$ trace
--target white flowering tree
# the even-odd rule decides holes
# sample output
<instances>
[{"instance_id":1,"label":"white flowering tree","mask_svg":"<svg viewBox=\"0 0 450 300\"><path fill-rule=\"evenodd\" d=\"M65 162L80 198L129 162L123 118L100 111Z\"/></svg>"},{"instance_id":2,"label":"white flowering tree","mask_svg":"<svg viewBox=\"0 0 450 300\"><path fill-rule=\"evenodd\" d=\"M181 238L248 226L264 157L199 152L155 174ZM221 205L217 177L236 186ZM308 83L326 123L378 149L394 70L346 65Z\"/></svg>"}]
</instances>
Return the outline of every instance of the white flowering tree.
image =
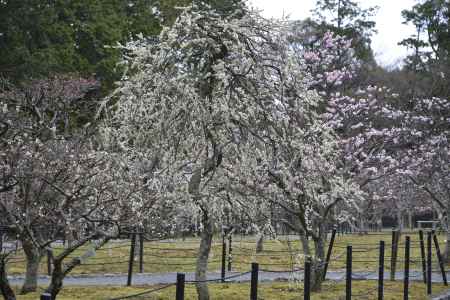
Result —
<instances>
[{"instance_id":1,"label":"white flowering tree","mask_svg":"<svg viewBox=\"0 0 450 300\"><path fill-rule=\"evenodd\" d=\"M193 202L200 212L202 220L202 232L195 279L204 282L214 225L220 223L225 207L255 212L258 201L272 202L295 216L299 224L295 228L298 233L306 233L313 238L318 284L323 264L326 233L325 222L335 207L344 206L359 195L356 186L342 176L337 158L337 148L332 130L323 124L314 112L321 99L315 91L308 91L312 78L307 75L303 61L297 59L287 40L285 24L269 22L252 11L239 12L242 18L222 17L214 12L194 6L185 11L170 29L162 30L158 44L147 44L143 39L126 45L128 71L112 98L112 108L102 131L106 141L127 155L145 157L158 167L152 172L152 180L160 183L156 191L164 200L180 205ZM199 299L209 299L206 283L200 281L197 286ZM310 245L306 242L305 253L310 254Z\"/></svg>"},{"instance_id":2,"label":"white flowering tree","mask_svg":"<svg viewBox=\"0 0 450 300\"><path fill-rule=\"evenodd\" d=\"M329 228L337 222L349 219L349 211L354 211L362 200L363 194L360 190L358 184L346 176L346 171L341 162L341 155L338 143L332 131L323 124L321 120L312 113L310 117L305 117L307 112L303 110L305 98L292 98L283 105L273 109L271 113L267 113L268 119L273 120L266 125L255 129L252 133L252 141L248 146L239 163L234 164L233 173L229 176L235 186L248 194L262 197L268 202L281 209L286 217L279 220L300 236L304 255L313 260L313 287L316 291L320 288L323 276L326 240ZM314 94L310 94L308 99L314 99Z\"/></svg>"},{"instance_id":3,"label":"white flowering tree","mask_svg":"<svg viewBox=\"0 0 450 300\"><path fill-rule=\"evenodd\" d=\"M64 277L74 268L83 263L83 257L67 258L74 251L87 244L91 244L89 251L100 247L110 239L118 235L121 228L129 226L130 220L134 223L141 219L137 212L142 211L144 206L151 206L153 200L143 190L147 188L142 175L143 162L132 168L133 161L125 161L111 158L111 154L96 149L93 137L74 120L77 105L85 101L84 95L96 85L95 81L73 78L60 77L34 82L21 89L8 85L3 86L0 93L0 99L2 110L0 114L6 129L0 137L0 172L1 176L0 211L2 218L2 224L11 238L16 238L21 242L26 258L26 277L22 290L22 294L36 289L39 262L46 251L52 252L52 242L65 237L71 241L68 247L54 257L54 267L50 285L47 290L55 297L61 289ZM9 253L2 253L0 265L2 270L1 291L6 299L16 299L7 281L5 265L8 263Z\"/></svg>"}]
</instances>

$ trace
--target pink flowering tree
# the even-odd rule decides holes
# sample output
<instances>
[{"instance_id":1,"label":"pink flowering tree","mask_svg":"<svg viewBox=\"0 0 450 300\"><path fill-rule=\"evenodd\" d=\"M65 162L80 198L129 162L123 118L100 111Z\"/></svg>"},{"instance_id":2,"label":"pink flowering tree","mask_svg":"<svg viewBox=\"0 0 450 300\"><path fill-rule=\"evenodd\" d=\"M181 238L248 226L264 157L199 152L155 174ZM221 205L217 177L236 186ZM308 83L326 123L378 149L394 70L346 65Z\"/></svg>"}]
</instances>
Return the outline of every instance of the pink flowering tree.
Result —
<instances>
[{"instance_id":1,"label":"pink flowering tree","mask_svg":"<svg viewBox=\"0 0 450 300\"><path fill-rule=\"evenodd\" d=\"M447 239L445 255L448 261L450 253L450 221L448 216L450 215L450 120L450 103L449 99L434 98L429 99L417 99L414 103L413 111L405 117L405 124L410 130L411 134L418 137L411 143L415 142L410 148L403 152L400 160L407 166L398 172L409 178L414 185L428 196L440 208L447 233Z\"/></svg>"},{"instance_id":2,"label":"pink flowering tree","mask_svg":"<svg viewBox=\"0 0 450 300\"><path fill-rule=\"evenodd\" d=\"M319 91L327 101L322 116L338 135L340 147L343 151L343 162L348 176L356 179L361 187L376 198L370 197L360 205L362 214L359 221L362 227L365 219L370 219L365 213L369 212L369 207L377 207L377 201L386 197L379 190L375 193L373 187L382 184L387 187L392 186L391 181L397 174L402 174L401 189L380 189L391 191L393 198L392 205L402 211L407 211L399 207L411 207L411 202L398 200L406 190L411 195L423 195L424 191L441 209L446 210L445 200L446 170L448 155L448 100L435 98L429 99L411 99L408 104L400 103L399 95L384 87L371 86L359 87L352 81L359 66L349 42L328 33L321 39L317 39L313 42L296 48L298 56L305 61L313 75L312 87ZM424 199L420 196L411 198Z\"/></svg>"},{"instance_id":3,"label":"pink flowering tree","mask_svg":"<svg viewBox=\"0 0 450 300\"><path fill-rule=\"evenodd\" d=\"M336 35L330 32L326 32L323 37L311 44L305 45L294 43L294 48L298 57L303 59L308 73L312 74L312 79L309 83L310 87L318 91L320 95L327 99L331 97L336 93L341 93L347 89L352 83L359 66L359 62L355 56L354 51L351 47L351 41Z\"/></svg>"},{"instance_id":4,"label":"pink flowering tree","mask_svg":"<svg viewBox=\"0 0 450 300\"><path fill-rule=\"evenodd\" d=\"M393 174L400 175L408 179L410 185L414 185L418 194L424 192L447 214L446 196L448 183L448 138L449 132L448 121L449 109L447 100L438 98L426 99L413 99L409 110L399 110L396 100L397 96L387 89L373 86L361 91L355 96L347 96L335 97L329 104L328 111L325 116L341 137L342 146L345 150L345 161L350 172L357 177L361 185L364 186L375 180L383 180L388 187Z\"/></svg>"}]
</instances>

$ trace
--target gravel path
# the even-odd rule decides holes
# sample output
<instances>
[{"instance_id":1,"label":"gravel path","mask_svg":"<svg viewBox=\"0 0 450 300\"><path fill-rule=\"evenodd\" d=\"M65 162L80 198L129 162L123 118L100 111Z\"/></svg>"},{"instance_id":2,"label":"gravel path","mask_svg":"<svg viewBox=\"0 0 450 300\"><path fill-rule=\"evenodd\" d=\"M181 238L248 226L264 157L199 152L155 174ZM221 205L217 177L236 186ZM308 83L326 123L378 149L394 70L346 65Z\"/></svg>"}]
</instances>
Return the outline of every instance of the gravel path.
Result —
<instances>
[{"instance_id":1,"label":"gravel path","mask_svg":"<svg viewBox=\"0 0 450 300\"><path fill-rule=\"evenodd\" d=\"M125 285L127 281L127 274L99 274L97 275L89 275L69 276L64 279L64 286L116 286ZM176 272L168 273L153 273L133 274L132 281L133 285L146 285L167 284L176 282ZM303 272L269 272L259 271L259 281L285 281L294 277L299 279L303 279ZM250 281L250 273L239 275L239 272L227 272L226 277L234 277L227 280L229 282L241 282ZM368 272L353 272L353 280L377 280L378 276L376 272L366 273ZM345 271L329 271L326 278L330 280L341 281L345 279ZM23 276L8 276L11 285L21 285L24 279ZM410 280L422 280L422 273L418 271L411 271L410 276ZM49 276L40 276L37 283L44 286L49 284ZM211 272L206 275L209 280L220 279L220 272ZM433 273L432 280L437 283L442 281L441 273ZM186 275L186 281L194 281L194 273L189 271ZM396 279L400 281L403 277L403 272L396 272ZM447 278L450 278L450 272L447 272ZM385 278L389 279L389 274L385 274Z\"/></svg>"}]
</instances>

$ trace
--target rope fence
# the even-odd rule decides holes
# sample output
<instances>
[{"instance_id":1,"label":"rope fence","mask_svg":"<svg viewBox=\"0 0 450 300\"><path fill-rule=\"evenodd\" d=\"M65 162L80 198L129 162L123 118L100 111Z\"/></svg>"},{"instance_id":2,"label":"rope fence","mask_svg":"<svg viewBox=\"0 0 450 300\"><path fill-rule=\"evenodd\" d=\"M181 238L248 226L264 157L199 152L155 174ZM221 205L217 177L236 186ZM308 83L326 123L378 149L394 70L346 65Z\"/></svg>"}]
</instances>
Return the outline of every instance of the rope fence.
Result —
<instances>
[{"instance_id":1,"label":"rope fence","mask_svg":"<svg viewBox=\"0 0 450 300\"><path fill-rule=\"evenodd\" d=\"M403 289L404 299L408 299L410 280L422 281L426 284L428 295L432 292L432 275L441 274L443 284L447 285L447 281L445 269L437 238L434 232L428 232L426 241L411 241L408 236L404 240L397 238L393 232L391 241L383 243L383 255L381 256L381 244L375 242L343 244L339 241L335 243L333 235L329 241L327 256L323 261L310 261L309 257L302 254L293 245L300 242L287 240L280 241L268 240L264 242L267 248L257 252L257 247L248 247L253 243L246 241L238 241L232 246L230 238L228 243L223 239L221 243L215 241L211 246L211 255L207 263L221 267L221 277L201 281L185 280L183 284L192 284L206 282L235 282L232 280L252 273L251 279L259 276L254 274L254 270L226 276L226 265L229 271L251 265L256 266L259 273L295 274L304 281L312 275L306 272L321 272L329 284L326 289L331 289L344 280L346 284L345 293L347 299L362 297L373 298L377 294L380 300L385 291L390 291L390 287L386 288L384 283L386 275L392 282L401 272L405 282ZM168 239L149 239L136 232L132 242L123 240L112 243L94 251L92 257L82 258L82 266L92 267L99 266L128 266L127 285L131 285L134 265L138 264L140 273L143 273L145 266L165 266L178 267L184 271L188 267L195 267L197 258L196 254L198 243L189 241L180 245L180 241ZM352 292L351 285L352 280L375 280L378 276L378 287L359 293ZM161 287L109 300L129 299L153 293L178 284L172 283ZM334 271L339 266L345 267L345 275L338 278L327 278L327 270L330 266L334 266ZM17 254L9 257L7 263L16 266L26 261L24 255L19 250ZM420 249L420 256L411 257L411 249ZM64 247L54 246L53 251L64 251ZM305 294L307 289L310 284L305 284ZM387 249L389 256L384 253L385 247ZM104 251L109 251L109 256L105 255ZM87 247L78 251L87 251ZM101 255L95 257L97 251ZM69 259L78 257L71 255ZM141 242L136 238L140 235ZM415 267L411 273L410 267ZM377 234L371 234L375 236L382 236ZM401 252L404 248L406 253Z\"/></svg>"}]
</instances>

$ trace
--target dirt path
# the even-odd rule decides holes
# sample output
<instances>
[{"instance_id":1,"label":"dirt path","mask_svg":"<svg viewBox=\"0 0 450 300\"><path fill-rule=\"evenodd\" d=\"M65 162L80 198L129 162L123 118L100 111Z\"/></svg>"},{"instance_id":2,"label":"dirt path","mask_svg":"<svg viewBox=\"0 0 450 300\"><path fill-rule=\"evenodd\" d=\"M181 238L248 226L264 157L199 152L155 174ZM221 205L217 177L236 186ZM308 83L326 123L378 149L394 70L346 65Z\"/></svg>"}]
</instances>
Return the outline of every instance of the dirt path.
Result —
<instances>
[{"instance_id":1,"label":"dirt path","mask_svg":"<svg viewBox=\"0 0 450 300\"><path fill-rule=\"evenodd\" d=\"M127 281L127 274L98 274L96 275L90 275L68 276L64 281L64 285L69 286L103 286L112 285L116 286L125 285ZM169 273L153 273L133 274L132 285L146 285L167 284L176 282L176 273L171 272ZM303 279L303 272L269 272L259 271L259 282L283 280L283 281L295 278ZM243 274L236 272L228 272L225 277L233 277L225 281L232 282L241 282L250 281L250 273ZM366 279L373 280L377 280L378 276L376 272L355 272L352 277L356 280L362 280ZM345 280L345 271L332 271L327 273L327 279L331 280L340 281ZM11 276L7 277L12 285L21 285L23 282L23 276ZM411 271L410 276L410 280L422 281L422 273L418 271ZM220 281L220 272L209 272L206 277L210 280L216 279ZM46 286L49 282L49 276L39 276L38 281L39 285ZM432 278L433 282L442 282L442 278L440 273L433 273ZM194 281L194 273L189 271L186 275L186 281ZM396 276L396 280L402 280L403 276L403 272L398 272ZM448 272L446 277L450 278L450 272ZM389 274L385 274L385 278L388 279Z\"/></svg>"}]
</instances>

